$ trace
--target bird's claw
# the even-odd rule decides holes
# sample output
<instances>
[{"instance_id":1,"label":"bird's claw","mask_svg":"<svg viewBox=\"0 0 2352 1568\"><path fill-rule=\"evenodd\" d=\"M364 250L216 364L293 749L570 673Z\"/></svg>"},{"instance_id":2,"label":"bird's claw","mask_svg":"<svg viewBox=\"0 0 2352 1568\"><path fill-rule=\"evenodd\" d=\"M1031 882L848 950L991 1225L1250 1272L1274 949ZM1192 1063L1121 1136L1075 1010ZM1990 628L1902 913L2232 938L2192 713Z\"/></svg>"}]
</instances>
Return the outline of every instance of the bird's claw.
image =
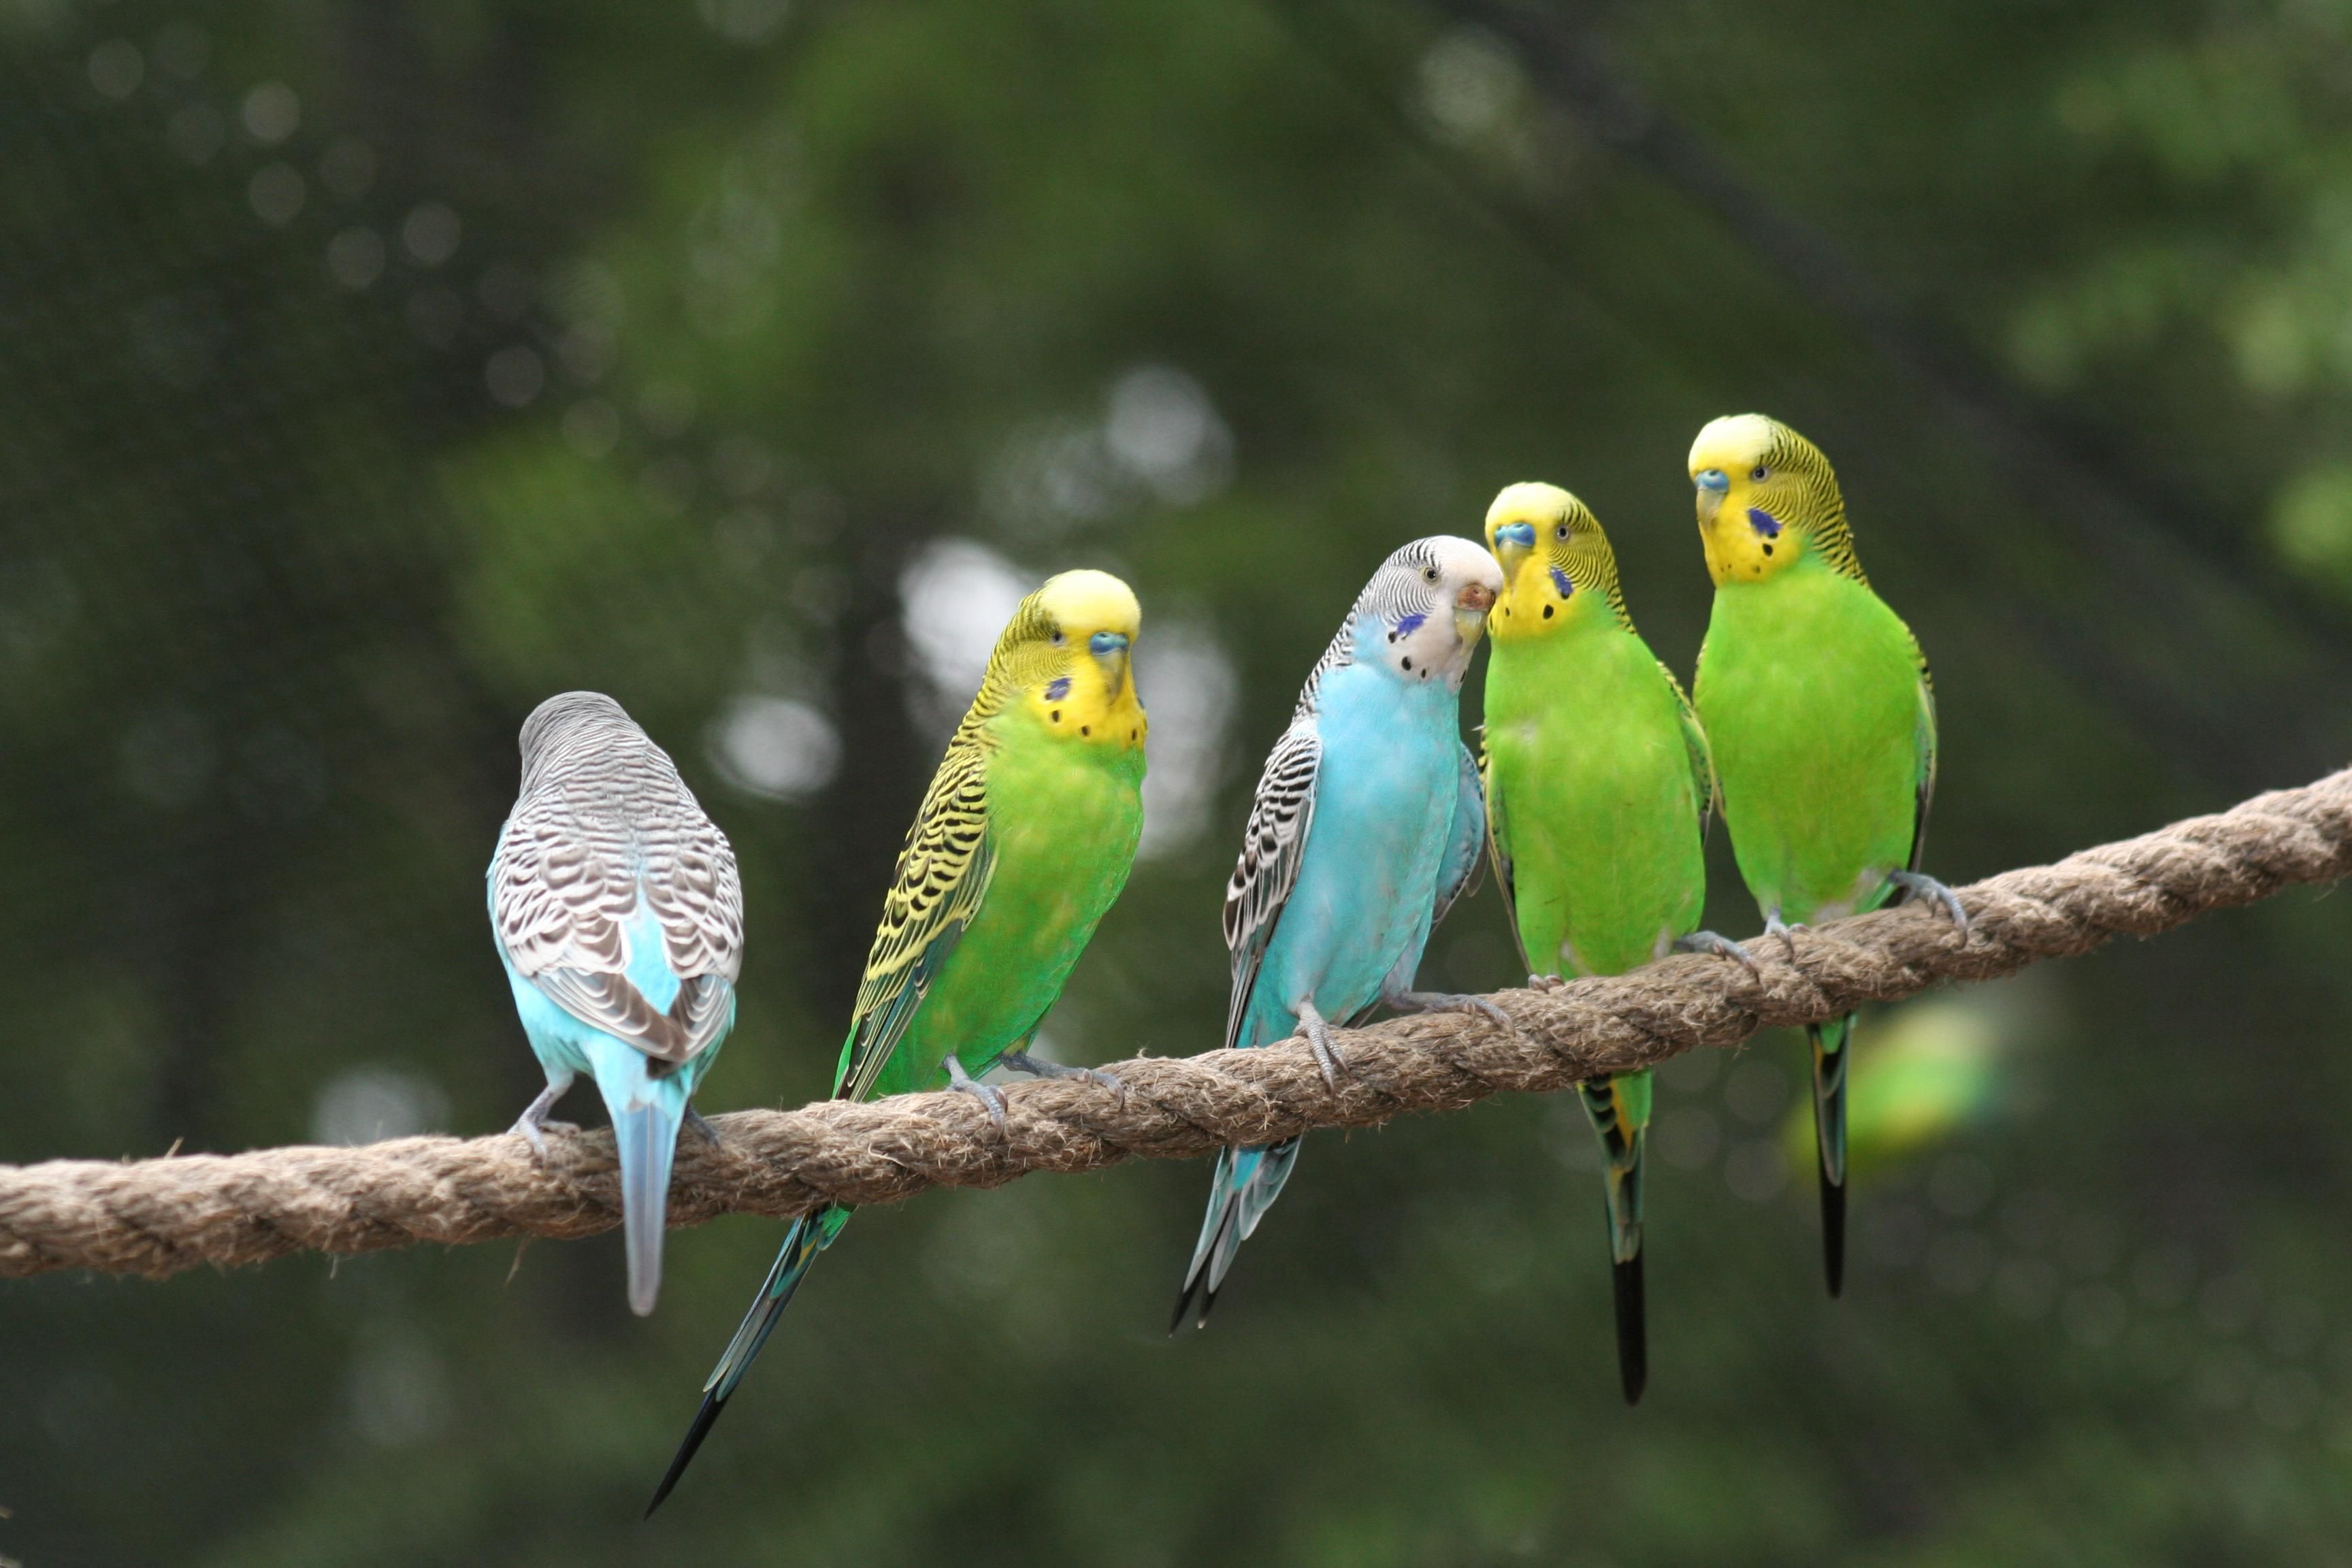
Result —
<instances>
[{"instance_id":1,"label":"bird's claw","mask_svg":"<svg viewBox=\"0 0 2352 1568\"><path fill-rule=\"evenodd\" d=\"M1679 938L1672 944L1677 951L1693 953L1710 953L1734 960L1743 965L1751 974L1759 973L1759 966L1755 959L1742 944L1711 931L1699 930Z\"/></svg>"},{"instance_id":2,"label":"bird's claw","mask_svg":"<svg viewBox=\"0 0 2352 1568\"><path fill-rule=\"evenodd\" d=\"M1407 1013L1455 1012L1479 1014L1500 1027L1508 1030L1514 1027L1511 1020L1495 1003L1483 996L1463 994L1404 991L1391 994L1383 998L1393 1011Z\"/></svg>"},{"instance_id":3,"label":"bird's claw","mask_svg":"<svg viewBox=\"0 0 2352 1568\"><path fill-rule=\"evenodd\" d=\"M1471 996L1464 998L1468 1005L1467 1010L1478 1012L1499 1027L1509 1030L1515 1027L1510 1018L1497 1005L1484 997Z\"/></svg>"},{"instance_id":4,"label":"bird's claw","mask_svg":"<svg viewBox=\"0 0 2352 1568\"><path fill-rule=\"evenodd\" d=\"M548 1155L542 1130L569 1133L578 1131L572 1124L549 1121L549 1113L570 1086L572 1079L567 1074L559 1081L551 1081L526 1108L509 1131L520 1134L527 1140L536 1158L543 1164Z\"/></svg>"},{"instance_id":5,"label":"bird's claw","mask_svg":"<svg viewBox=\"0 0 2352 1568\"><path fill-rule=\"evenodd\" d=\"M718 1147L723 1143L721 1136L713 1124L690 1105L686 1110L684 1118L685 1125L691 1130L709 1146Z\"/></svg>"},{"instance_id":6,"label":"bird's claw","mask_svg":"<svg viewBox=\"0 0 2352 1568\"><path fill-rule=\"evenodd\" d=\"M1337 1093L1342 1075L1352 1076L1338 1055L1330 1039L1328 1024L1309 1003L1299 1007L1299 1033L1305 1037L1328 1090Z\"/></svg>"},{"instance_id":7,"label":"bird's claw","mask_svg":"<svg viewBox=\"0 0 2352 1568\"><path fill-rule=\"evenodd\" d=\"M525 1137L537 1159L543 1163L547 1157L547 1146L543 1134L549 1132L568 1136L579 1133L578 1124L543 1118L534 1119L525 1114L508 1131Z\"/></svg>"},{"instance_id":8,"label":"bird's claw","mask_svg":"<svg viewBox=\"0 0 2352 1568\"><path fill-rule=\"evenodd\" d=\"M1053 1079L1075 1079L1091 1082L1114 1091L1124 1101L1127 1088L1117 1076L1102 1070L1056 1063L1034 1057L1024 1049L1005 1052L999 1059L1001 1065L1035 1078Z\"/></svg>"},{"instance_id":9,"label":"bird's claw","mask_svg":"<svg viewBox=\"0 0 2352 1568\"><path fill-rule=\"evenodd\" d=\"M1528 989L1542 994L1546 994L1564 988L1566 983L1562 977L1557 974L1531 974L1528 981Z\"/></svg>"},{"instance_id":10,"label":"bird's claw","mask_svg":"<svg viewBox=\"0 0 2352 1568\"><path fill-rule=\"evenodd\" d=\"M1971 934L1972 927L1969 915L1955 891L1946 884L1924 874L1906 870L1897 870L1889 874L1889 880L1906 894L1906 901L1928 900L1940 904L1949 915L1964 940Z\"/></svg>"},{"instance_id":11,"label":"bird's claw","mask_svg":"<svg viewBox=\"0 0 2352 1568\"><path fill-rule=\"evenodd\" d=\"M1780 938L1792 964L1795 959L1794 932L1806 928L1802 922L1792 925L1783 921L1779 911L1776 908L1766 912L1766 935Z\"/></svg>"},{"instance_id":12,"label":"bird's claw","mask_svg":"<svg viewBox=\"0 0 2352 1568\"><path fill-rule=\"evenodd\" d=\"M1002 1132L1005 1126L1007 1105L1002 1090L981 1082L969 1074L951 1052L943 1059L950 1078L950 1091L967 1093L980 1100L996 1128Z\"/></svg>"}]
</instances>

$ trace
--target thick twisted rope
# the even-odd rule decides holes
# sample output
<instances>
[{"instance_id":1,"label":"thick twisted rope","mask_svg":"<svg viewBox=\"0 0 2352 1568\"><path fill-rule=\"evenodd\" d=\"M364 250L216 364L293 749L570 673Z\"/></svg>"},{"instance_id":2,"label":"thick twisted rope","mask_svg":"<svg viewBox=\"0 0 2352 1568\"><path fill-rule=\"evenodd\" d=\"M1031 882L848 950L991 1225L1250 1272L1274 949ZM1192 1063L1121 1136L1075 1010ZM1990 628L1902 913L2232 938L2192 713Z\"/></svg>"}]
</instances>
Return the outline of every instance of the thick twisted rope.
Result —
<instances>
[{"instance_id":1,"label":"thick twisted rope","mask_svg":"<svg viewBox=\"0 0 2352 1568\"><path fill-rule=\"evenodd\" d=\"M1454 1109L1503 1091L1545 1092L1704 1047L1733 1047L1764 1028L1816 1023L1869 1002L1898 1001L1939 982L1995 979L2042 959L2084 954L2116 935L2154 936L2203 913L2352 874L2352 770L2040 867L2013 870L1958 890L1972 922L1967 936L1939 910L1912 904L1748 944L1759 971L1714 956L1676 956L1622 977L1580 981L1549 993L1513 989L1493 996L1512 1027L1470 1013L1404 1017L1333 1037L1347 1074L1328 1086L1305 1042L1111 1064L1120 1089L1073 1079L1009 1085L1002 1127L974 1096L934 1093L719 1116L720 1145L681 1140L668 1215L678 1226L736 1212L787 1218L830 1201L866 1205L899 1201L933 1185L992 1186L1036 1171L1089 1172L1131 1158L1199 1157L1226 1144L1262 1144L1319 1128L1371 1125L1405 1111ZM411 1138L352 1148L297 1147L123 1163L65 1161L0 1169L0 1278L76 1268L159 1277L195 1266L255 1264L303 1249L352 1254L416 1244L587 1236L620 1223L616 1163L609 1132L551 1135L544 1163L518 1136Z\"/></svg>"}]
</instances>

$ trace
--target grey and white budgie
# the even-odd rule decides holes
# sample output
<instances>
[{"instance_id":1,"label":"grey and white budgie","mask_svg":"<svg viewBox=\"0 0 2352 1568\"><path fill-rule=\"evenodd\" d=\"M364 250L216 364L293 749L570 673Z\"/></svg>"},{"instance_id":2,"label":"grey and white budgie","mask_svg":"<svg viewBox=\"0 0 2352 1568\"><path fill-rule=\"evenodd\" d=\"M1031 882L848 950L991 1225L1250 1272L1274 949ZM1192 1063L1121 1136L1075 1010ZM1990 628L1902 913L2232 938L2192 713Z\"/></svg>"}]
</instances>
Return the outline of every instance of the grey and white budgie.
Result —
<instances>
[{"instance_id":1,"label":"grey and white budgie","mask_svg":"<svg viewBox=\"0 0 2352 1568\"><path fill-rule=\"evenodd\" d=\"M592 1074L611 1114L622 1173L630 1306L640 1316L651 1312L658 1293L667 1190L677 1137L695 1092L733 1024L743 946L742 900L735 859L727 838L706 816L667 755L609 696L569 691L541 703L521 727L521 788L487 873L493 931L526 1034L548 1082L513 1128L543 1154L542 1123L579 1073Z\"/></svg>"}]
</instances>

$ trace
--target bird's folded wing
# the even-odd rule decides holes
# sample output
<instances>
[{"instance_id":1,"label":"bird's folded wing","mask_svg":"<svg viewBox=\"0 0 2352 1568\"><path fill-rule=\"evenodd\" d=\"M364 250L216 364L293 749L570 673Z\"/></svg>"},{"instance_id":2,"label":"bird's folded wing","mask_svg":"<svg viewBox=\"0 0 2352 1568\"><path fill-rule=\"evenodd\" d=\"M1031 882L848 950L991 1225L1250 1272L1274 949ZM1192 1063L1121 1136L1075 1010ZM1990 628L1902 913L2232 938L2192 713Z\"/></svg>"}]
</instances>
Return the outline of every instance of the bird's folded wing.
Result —
<instances>
[{"instance_id":1,"label":"bird's folded wing","mask_svg":"<svg viewBox=\"0 0 2352 1568\"><path fill-rule=\"evenodd\" d=\"M718 975L695 976L684 982L667 1012L656 1010L625 973L550 968L530 978L541 992L573 1017L666 1063L682 1064L710 1046L723 1032L732 1015L732 983Z\"/></svg>"},{"instance_id":2,"label":"bird's folded wing","mask_svg":"<svg viewBox=\"0 0 2352 1568\"><path fill-rule=\"evenodd\" d=\"M733 981L740 973L743 943L740 887L731 847L674 779L672 790L648 801L631 801L625 829L609 810L585 812L558 785L521 801L503 831L490 873L492 911L498 940L518 971L573 1017L667 1062L685 1062L721 1038L733 1016ZM627 932L643 902L658 924L665 964L681 984L668 1009L656 1008L627 975L633 955Z\"/></svg>"},{"instance_id":3,"label":"bird's folded wing","mask_svg":"<svg viewBox=\"0 0 2352 1568\"><path fill-rule=\"evenodd\" d=\"M862 1099L870 1092L928 991L982 902L994 860L987 833L986 743L976 735L959 733L931 783L902 848L856 999L852 1031L835 1086L835 1098Z\"/></svg>"},{"instance_id":4,"label":"bird's folded wing","mask_svg":"<svg viewBox=\"0 0 2352 1568\"><path fill-rule=\"evenodd\" d=\"M1246 826L1242 851L1228 887L1222 921L1233 963L1233 986L1225 1043L1230 1049L1238 1040L1254 984L1277 920L1296 883L1311 819L1322 748L1313 715L1301 713L1277 742L1264 767Z\"/></svg>"},{"instance_id":5,"label":"bird's folded wing","mask_svg":"<svg viewBox=\"0 0 2352 1568\"><path fill-rule=\"evenodd\" d=\"M1688 754L1698 806L1701 844L1706 840L1714 819L1722 807L1720 784L1712 761L1711 747L1685 690L1663 661L1659 661L1659 670L1673 690L1676 702L1681 732Z\"/></svg>"},{"instance_id":6,"label":"bird's folded wing","mask_svg":"<svg viewBox=\"0 0 2352 1568\"><path fill-rule=\"evenodd\" d=\"M1514 945L1521 955L1523 966L1534 971L1527 963L1525 944L1520 933L1516 900L1515 870L1507 832L1505 801L1494 786L1491 752L1486 747L1483 731L1479 763L1484 790L1485 827L1487 844Z\"/></svg>"},{"instance_id":7,"label":"bird's folded wing","mask_svg":"<svg viewBox=\"0 0 2352 1568\"><path fill-rule=\"evenodd\" d=\"M1465 745L1460 748L1456 798L1451 822L1449 840L1437 881L1432 927L1441 924L1454 903L1475 891L1484 875L1487 834L1486 800L1479 765Z\"/></svg>"},{"instance_id":8,"label":"bird's folded wing","mask_svg":"<svg viewBox=\"0 0 2352 1568\"><path fill-rule=\"evenodd\" d=\"M1937 723L1932 680L1923 656L1914 644L1914 654L1919 668L1919 714L1916 731L1919 775L1916 796L1914 836L1908 868L1916 873L1923 865L1926 832L1936 784L1937 753Z\"/></svg>"}]
</instances>

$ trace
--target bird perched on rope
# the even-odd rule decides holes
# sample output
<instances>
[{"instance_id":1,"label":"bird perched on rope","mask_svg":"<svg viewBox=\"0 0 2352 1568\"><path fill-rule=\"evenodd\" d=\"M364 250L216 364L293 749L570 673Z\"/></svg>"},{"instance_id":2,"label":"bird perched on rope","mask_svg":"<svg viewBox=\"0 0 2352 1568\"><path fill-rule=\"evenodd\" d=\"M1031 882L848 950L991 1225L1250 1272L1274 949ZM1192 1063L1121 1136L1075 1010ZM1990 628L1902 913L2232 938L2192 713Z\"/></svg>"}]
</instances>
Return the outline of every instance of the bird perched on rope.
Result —
<instances>
[{"instance_id":1,"label":"bird perched on rope","mask_svg":"<svg viewBox=\"0 0 2352 1568\"><path fill-rule=\"evenodd\" d=\"M1701 429L1687 459L1705 555L1717 592L1693 686L1696 708L1711 743L1735 858L1769 931L1876 909L1900 895L1941 902L1966 933L1966 914L1948 888L1918 871L1937 768L1937 721L1928 668L1912 632L1871 589L1855 553L1839 486L1827 458L1799 433L1762 415L1720 417ZM1845 1085L1853 1022L1851 1014L1810 1030L1825 1266L1830 1294L1842 1290L1845 1203Z\"/></svg>"},{"instance_id":2,"label":"bird perched on rope","mask_svg":"<svg viewBox=\"0 0 2352 1568\"><path fill-rule=\"evenodd\" d=\"M641 1316L654 1310L660 1282L667 1196L677 1134L734 1020L743 948L742 898L730 843L703 813L669 759L609 696L582 690L549 698L528 717L520 733L521 788L487 872L493 931L528 1039L548 1082L513 1128L542 1153L547 1114L582 1072L593 1076L610 1113L621 1167L630 1307Z\"/></svg>"},{"instance_id":3,"label":"bird perched on rope","mask_svg":"<svg viewBox=\"0 0 2352 1568\"><path fill-rule=\"evenodd\" d=\"M1483 761L1489 845L1513 930L1535 988L1558 986L1563 975L1616 975L1684 948L1751 961L1735 942L1697 929L1705 900L1704 837L1716 795L1706 741L1679 684L1637 634L1622 600L1613 552L1597 519L1578 498L1550 484L1521 483L1502 489L1488 510L1485 534L1505 573L1506 587L1489 621L1495 644L1486 686ZM1643 1161L1654 1076L1646 1069L1587 1081L1580 1093L1602 1146L1622 1388L1629 1404L1638 1402L1647 1377L1642 1261Z\"/></svg>"},{"instance_id":4,"label":"bird perched on rope","mask_svg":"<svg viewBox=\"0 0 2352 1568\"><path fill-rule=\"evenodd\" d=\"M1428 933L1452 902L1471 889L1483 860L1484 815L1475 765L1459 737L1458 690L1503 578L1491 555L1469 540L1441 536L1418 540L1394 552L1373 575L1306 682L1290 723L1265 763L1224 906L1223 928L1233 963L1226 1047L1255 1047L1303 1032L1329 1082L1341 1070L1328 1037L1331 1022L1352 1026L1384 1001L1398 1011L1478 1010L1508 1024L1484 1000L1412 990ZM1296 1138L1268 1146L1227 1148L1219 1153L1204 1222L1171 1321L1171 1334L1195 1309L1203 1323L1239 1247L1279 1194L1299 1151Z\"/></svg>"},{"instance_id":5,"label":"bird perched on rope","mask_svg":"<svg viewBox=\"0 0 2352 1568\"><path fill-rule=\"evenodd\" d=\"M979 692L951 739L898 858L836 1071L834 1098L854 1100L948 1088L976 1095L1001 1126L1006 1110L1002 1093L976 1079L998 1063L1036 1076L1108 1078L1031 1058L1025 1047L1129 876L1139 835L1146 720L1134 689L1130 658L1141 615L1135 596L1121 580L1097 571L1057 574L1023 601L998 639ZM835 1204L796 1219L749 1311L705 1385L701 1405L646 1512L667 1497L765 1342L817 1254L836 1238L852 1210Z\"/></svg>"}]
</instances>

